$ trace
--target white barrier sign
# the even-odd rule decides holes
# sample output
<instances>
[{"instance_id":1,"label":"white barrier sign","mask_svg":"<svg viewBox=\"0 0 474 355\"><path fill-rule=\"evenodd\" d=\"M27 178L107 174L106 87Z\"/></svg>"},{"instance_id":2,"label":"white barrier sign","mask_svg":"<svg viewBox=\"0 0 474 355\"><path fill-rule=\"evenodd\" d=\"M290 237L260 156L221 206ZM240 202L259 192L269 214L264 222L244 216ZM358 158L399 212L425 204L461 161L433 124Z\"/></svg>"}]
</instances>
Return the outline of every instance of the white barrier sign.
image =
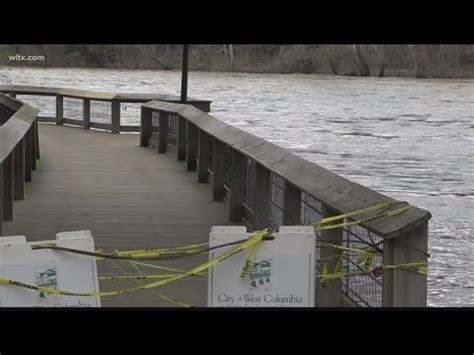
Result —
<instances>
[{"instance_id":1,"label":"white barrier sign","mask_svg":"<svg viewBox=\"0 0 474 355\"><path fill-rule=\"evenodd\" d=\"M31 246L48 244L57 246L94 252L95 248L93 239L89 231L80 231L76 232L66 232L57 234L56 240L33 242L26 242L25 236L0 237L0 276L29 284L54 288L58 288L74 292L99 292L98 278L95 258L63 251L48 249L42 249L32 250ZM82 297L55 295L14 286L0 285L0 307L100 307L100 297Z\"/></svg>"},{"instance_id":2,"label":"white barrier sign","mask_svg":"<svg viewBox=\"0 0 474 355\"><path fill-rule=\"evenodd\" d=\"M315 236L313 227L291 226L282 226L278 233L273 234L276 239L269 241L262 241L255 258L246 276L242 278L241 273L251 248L235 255L210 269L208 279L208 307L314 307L315 273ZM210 236L210 247L250 238L251 233L247 233L245 227L226 226L224 227L213 227ZM219 256L236 245L215 249L210 252L210 259Z\"/></svg>"}]
</instances>

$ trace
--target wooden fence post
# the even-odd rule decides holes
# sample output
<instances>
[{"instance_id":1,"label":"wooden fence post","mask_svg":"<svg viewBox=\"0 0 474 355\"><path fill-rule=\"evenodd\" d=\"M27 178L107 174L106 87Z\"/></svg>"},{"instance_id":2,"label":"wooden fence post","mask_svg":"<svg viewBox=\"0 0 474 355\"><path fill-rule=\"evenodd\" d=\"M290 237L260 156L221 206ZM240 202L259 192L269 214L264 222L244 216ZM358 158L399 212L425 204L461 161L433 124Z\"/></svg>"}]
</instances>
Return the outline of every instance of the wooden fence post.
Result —
<instances>
[{"instance_id":1,"label":"wooden fence post","mask_svg":"<svg viewBox=\"0 0 474 355\"><path fill-rule=\"evenodd\" d=\"M152 134L152 110L148 108L142 106L141 108L141 112L140 121L141 121L140 128L140 146L143 147L149 147L149 140Z\"/></svg>"},{"instance_id":2,"label":"wooden fence post","mask_svg":"<svg viewBox=\"0 0 474 355\"><path fill-rule=\"evenodd\" d=\"M64 121L64 116L63 118L64 112L64 107L63 96L59 94L57 95L56 96L56 124L58 125L62 125Z\"/></svg>"},{"instance_id":3,"label":"wooden fence post","mask_svg":"<svg viewBox=\"0 0 474 355\"><path fill-rule=\"evenodd\" d=\"M37 126L33 123L30 127L31 134L31 138L32 142L31 141L32 157L32 170L36 170L37 168L37 161L36 163L37 157L37 152L36 150L37 146L36 142L37 132Z\"/></svg>"},{"instance_id":4,"label":"wooden fence post","mask_svg":"<svg viewBox=\"0 0 474 355\"><path fill-rule=\"evenodd\" d=\"M112 126L111 131L112 134L118 134L120 133L121 115L121 111L120 113L121 108L121 104L119 100L114 100L113 98L112 103L112 113L111 122Z\"/></svg>"},{"instance_id":5,"label":"wooden fence post","mask_svg":"<svg viewBox=\"0 0 474 355\"><path fill-rule=\"evenodd\" d=\"M178 115L177 120L177 160L180 161L184 161L186 158L186 120L185 118Z\"/></svg>"},{"instance_id":6,"label":"wooden fence post","mask_svg":"<svg viewBox=\"0 0 474 355\"><path fill-rule=\"evenodd\" d=\"M283 219L283 225L301 225L301 190L289 183L285 180L284 200Z\"/></svg>"},{"instance_id":7,"label":"wooden fence post","mask_svg":"<svg viewBox=\"0 0 474 355\"><path fill-rule=\"evenodd\" d=\"M267 169L258 163L256 163L256 178L255 195L254 218L254 224L253 226L254 230L259 230L267 227L268 223L269 206L270 194L270 182L271 172ZM233 182L233 176L232 179Z\"/></svg>"},{"instance_id":8,"label":"wooden fence post","mask_svg":"<svg viewBox=\"0 0 474 355\"><path fill-rule=\"evenodd\" d=\"M13 219L13 210L14 192L13 155L13 151L3 162L3 221L9 221Z\"/></svg>"},{"instance_id":9,"label":"wooden fence post","mask_svg":"<svg viewBox=\"0 0 474 355\"><path fill-rule=\"evenodd\" d=\"M207 183L209 178L208 166L209 166L208 158L209 146L209 137L207 133L203 130L199 130L199 139L198 158L199 162L198 171L198 182L203 183Z\"/></svg>"},{"instance_id":10,"label":"wooden fence post","mask_svg":"<svg viewBox=\"0 0 474 355\"><path fill-rule=\"evenodd\" d=\"M14 200L24 200L25 174L25 140L23 137L16 146L13 153L14 163Z\"/></svg>"},{"instance_id":11,"label":"wooden fence post","mask_svg":"<svg viewBox=\"0 0 474 355\"><path fill-rule=\"evenodd\" d=\"M213 200L220 202L224 200L225 195L224 180L225 158L225 146L222 142L215 138L213 145Z\"/></svg>"},{"instance_id":12,"label":"wooden fence post","mask_svg":"<svg viewBox=\"0 0 474 355\"><path fill-rule=\"evenodd\" d=\"M197 161L196 163L198 148L198 136L199 132L197 126L188 121L187 122L187 155L186 153L187 169L189 171L195 171L197 166Z\"/></svg>"},{"instance_id":13,"label":"wooden fence post","mask_svg":"<svg viewBox=\"0 0 474 355\"><path fill-rule=\"evenodd\" d=\"M400 269L396 269L392 271L392 297L393 307L426 307L427 301L427 276L416 272ZM384 264L392 263L392 265L397 265L409 263L427 263L428 257L427 248L428 250L428 223L426 222L401 237L390 239L392 261L388 260L384 260Z\"/></svg>"},{"instance_id":14,"label":"wooden fence post","mask_svg":"<svg viewBox=\"0 0 474 355\"><path fill-rule=\"evenodd\" d=\"M33 139L32 130L30 129L29 128L24 137L25 145L25 181L27 182L31 182L32 178L32 173L33 159L36 159L33 155L33 149L32 145L33 143Z\"/></svg>"},{"instance_id":15,"label":"wooden fence post","mask_svg":"<svg viewBox=\"0 0 474 355\"><path fill-rule=\"evenodd\" d=\"M321 284L321 280L317 280L316 285L316 292L315 296L316 302L316 307L342 307L342 278L336 278L338 279L325 280ZM336 269L338 262L343 262L343 253L338 249L321 248L320 257L323 263L322 267L326 262L329 273L334 273ZM336 229L321 230L321 238L324 243L342 245L343 232L343 228L334 228ZM340 215L337 211L333 211L328 207L322 204L322 218Z\"/></svg>"},{"instance_id":16,"label":"wooden fence post","mask_svg":"<svg viewBox=\"0 0 474 355\"><path fill-rule=\"evenodd\" d=\"M240 222L242 220L243 212L243 203L245 195L246 183L246 177L247 157L232 149L231 183L230 202L230 221L236 222Z\"/></svg>"},{"instance_id":17,"label":"wooden fence post","mask_svg":"<svg viewBox=\"0 0 474 355\"><path fill-rule=\"evenodd\" d=\"M162 154L166 153L167 143L168 124L168 120L169 114L165 112L161 111L160 113L159 111L159 115L158 144L158 153Z\"/></svg>"},{"instance_id":18,"label":"wooden fence post","mask_svg":"<svg viewBox=\"0 0 474 355\"><path fill-rule=\"evenodd\" d=\"M83 128L86 130L90 129L90 99L86 98L84 98L83 101Z\"/></svg>"},{"instance_id":19,"label":"wooden fence post","mask_svg":"<svg viewBox=\"0 0 474 355\"><path fill-rule=\"evenodd\" d=\"M39 131L38 118L35 118L35 122L34 123L36 128L35 131L36 135L35 136L36 154L36 158L39 159L40 159L40 152L39 135Z\"/></svg>"}]
</instances>

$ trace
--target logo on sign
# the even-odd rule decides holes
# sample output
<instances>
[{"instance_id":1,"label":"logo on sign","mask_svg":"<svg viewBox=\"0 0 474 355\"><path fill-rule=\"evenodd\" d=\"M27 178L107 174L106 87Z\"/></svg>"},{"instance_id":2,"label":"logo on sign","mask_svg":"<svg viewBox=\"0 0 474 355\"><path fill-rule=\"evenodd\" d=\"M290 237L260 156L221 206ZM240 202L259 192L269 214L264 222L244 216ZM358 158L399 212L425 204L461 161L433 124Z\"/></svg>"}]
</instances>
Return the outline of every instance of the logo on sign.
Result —
<instances>
[{"instance_id":1,"label":"logo on sign","mask_svg":"<svg viewBox=\"0 0 474 355\"><path fill-rule=\"evenodd\" d=\"M57 270L55 266L49 266L47 267L35 268L35 285L52 288L57 288L58 284L57 275ZM49 299L54 299L58 297L55 295L49 295L42 291L38 291L37 298L40 302Z\"/></svg>"},{"instance_id":2,"label":"logo on sign","mask_svg":"<svg viewBox=\"0 0 474 355\"><path fill-rule=\"evenodd\" d=\"M262 291L270 291L272 284L272 259L268 258L264 259L256 260L250 268L249 273L249 287L251 290Z\"/></svg>"}]
</instances>

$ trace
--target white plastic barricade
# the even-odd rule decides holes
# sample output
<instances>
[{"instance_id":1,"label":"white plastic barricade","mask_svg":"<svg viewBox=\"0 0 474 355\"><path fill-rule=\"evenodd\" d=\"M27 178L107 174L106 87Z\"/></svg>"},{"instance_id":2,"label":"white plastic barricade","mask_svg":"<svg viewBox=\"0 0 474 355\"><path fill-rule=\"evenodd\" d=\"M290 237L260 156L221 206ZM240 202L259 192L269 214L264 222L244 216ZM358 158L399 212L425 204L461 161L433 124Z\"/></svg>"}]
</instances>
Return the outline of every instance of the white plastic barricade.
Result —
<instances>
[{"instance_id":1,"label":"white plastic barricade","mask_svg":"<svg viewBox=\"0 0 474 355\"><path fill-rule=\"evenodd\" d=\"M208 279L208 307L314 307L315 277L315 236L313 227L297 226L281 226L278 233L274 233L274 240L262 241L255 258L246 275L242 278L241 273L248 256L252 248L243 251L218 264L210 269ZM247 233L245 227L238 226L224 226L220 227L213 227L210 234L210 248L215 246L250 238L251 233ZM213 258L222 254L236 245L211 250L209 257Z\"/></svg>"},{"instance_id":2,"label":"white plastic barricade","mask_svg":"<svg viewBox=\"0 0 474 355\"><path fill-rule=\"evenodd\" d=\"M31 246L36 245L51 244L56 246L95 252L94 242L90 231L69 232L58 233L55 240L31 242L27 242L25 236L0 237L0 276L34 285L56 288L74 292L98 292L99 288L96 261L94 257L56 250L48 249L42 249L32 250ZM0 307L100 307L100 297L87 297L55 295L10 285L0 285Z\"/></svg>"}]
</instances>

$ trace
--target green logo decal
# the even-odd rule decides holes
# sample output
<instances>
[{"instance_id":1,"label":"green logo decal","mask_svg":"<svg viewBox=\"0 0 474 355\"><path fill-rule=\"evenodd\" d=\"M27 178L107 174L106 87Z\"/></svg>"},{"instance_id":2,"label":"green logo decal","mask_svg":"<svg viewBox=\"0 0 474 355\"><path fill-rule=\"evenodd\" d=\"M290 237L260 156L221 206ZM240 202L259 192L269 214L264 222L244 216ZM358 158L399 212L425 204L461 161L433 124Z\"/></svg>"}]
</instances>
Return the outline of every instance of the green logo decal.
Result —
<instances>
[{"instance_id":1,"label":"green logo decal","mask_svg":"<svg viewBox=\"0 0 474 355\"><path fill-rule=\"evenodd\" d=\"M272 270L272 259L268 258L262 259L254 262L250 268L249 273L249 285L250 289L254 290L269 291L271 290Z\"/></svg>"},{"instance_id":2,"label":"green logo decal","mask_svg":"<svg viewBox=\"0 0 474 355\"><path fill-rule=\"evenodd\" d=\"M57 270L55 266L49 266L47 267L35 268L35 283L37 286L41 286L53 288L57 288L58 284L57 275ZM57 295L49 295L44 292L40 291L37 294L37 299L40 301L57 298Z\"/></svg>"}]
</instances>

